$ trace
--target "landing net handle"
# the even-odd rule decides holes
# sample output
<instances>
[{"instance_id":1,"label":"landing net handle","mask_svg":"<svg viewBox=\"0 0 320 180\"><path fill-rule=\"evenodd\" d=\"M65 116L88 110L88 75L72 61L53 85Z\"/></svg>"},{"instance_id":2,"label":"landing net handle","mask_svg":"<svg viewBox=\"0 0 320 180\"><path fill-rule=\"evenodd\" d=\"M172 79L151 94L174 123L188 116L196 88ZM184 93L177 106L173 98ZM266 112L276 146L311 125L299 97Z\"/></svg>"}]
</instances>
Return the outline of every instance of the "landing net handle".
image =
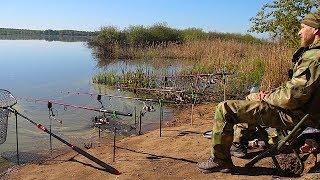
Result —
<instances>
[{"instance_id":1,"label":"landing net handle","mask_svg":"<svg viewBox=\"0 0 320 180\"><path fill-rule=\"evenodd\" d=\"M17 102L15 98L13 97L9 91L2 89L0 89L0 144L2 144L6 141L8 124L8 119L9 113L10 111L6 108L9 107L10 107L16 104Z\"/></svg>"},{"instance_id":2,"label":"landing net handle","mask_svg":"<svg viewBox=\"0 0 320 180\"><path fill-rule=\"evenodd\" d=\"M4 143L6 141L7 133L8 122L9 110L5 109L0 109L0 145Z\"/></svg>"}]
</instances>

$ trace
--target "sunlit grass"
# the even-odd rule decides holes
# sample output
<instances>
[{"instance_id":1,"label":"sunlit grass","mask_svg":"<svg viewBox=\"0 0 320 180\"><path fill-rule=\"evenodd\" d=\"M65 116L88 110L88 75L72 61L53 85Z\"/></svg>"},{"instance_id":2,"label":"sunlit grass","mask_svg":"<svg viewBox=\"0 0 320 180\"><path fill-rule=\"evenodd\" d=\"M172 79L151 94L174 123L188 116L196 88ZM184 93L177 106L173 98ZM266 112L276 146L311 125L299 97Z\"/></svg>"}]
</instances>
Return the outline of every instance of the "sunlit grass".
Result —
<instances>
[{"instance_id":1,"label":"sunlit grass","mask_svg":"<svg viewBox=\"0 0 320 180\"><path fill-rule=\"evenodd\" d=\"M227 84L227 91L234 94L241 93L251 85L260 85L262 90L269 90L278 86L287 79L287 71L290 66L293 50L283 45L270 43L258 44L240 42L236 40L227 40L218 38L213 40L207 40L187 42L182 44L174 43L151 44L145 47L127 48L122 48L118 47L114 50L115 54L134 59L141 59L149 61L156 64L162 63L164 59L169 59L173 61L177 61L191 65L181 70L178 74L197 74L223 72L234 72L236 77L232 78L232 83ZM108 85L115 85L117 82L124 86L145 87L156 87L155 76L138 69L136 72L128 72L124 74L117 75L111 72L97 74L93 79L94 82Z\"/></svg>"}]
</instances>

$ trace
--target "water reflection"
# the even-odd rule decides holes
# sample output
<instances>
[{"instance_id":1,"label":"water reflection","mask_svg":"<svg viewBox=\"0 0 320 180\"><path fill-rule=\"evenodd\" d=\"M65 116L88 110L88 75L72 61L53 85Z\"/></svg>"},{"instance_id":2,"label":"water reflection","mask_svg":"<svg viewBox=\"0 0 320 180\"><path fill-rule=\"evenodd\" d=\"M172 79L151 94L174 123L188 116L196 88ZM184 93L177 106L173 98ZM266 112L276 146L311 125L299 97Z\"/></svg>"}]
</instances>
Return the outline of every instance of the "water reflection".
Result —
<instances>
[{"instance_id":1,"label":"water reflection","mask_svg":"<svg viewBox=\"0 0 320 180\"><path fill-rule=\"evenodd\" d=\"M91 38L91 36L69 36L51 35L20 35L14 34L16 35L0 35L0 40L43 40L51 42L52 41L73 42L86 42L90 40Z\"/></svg>"}]
</instances>

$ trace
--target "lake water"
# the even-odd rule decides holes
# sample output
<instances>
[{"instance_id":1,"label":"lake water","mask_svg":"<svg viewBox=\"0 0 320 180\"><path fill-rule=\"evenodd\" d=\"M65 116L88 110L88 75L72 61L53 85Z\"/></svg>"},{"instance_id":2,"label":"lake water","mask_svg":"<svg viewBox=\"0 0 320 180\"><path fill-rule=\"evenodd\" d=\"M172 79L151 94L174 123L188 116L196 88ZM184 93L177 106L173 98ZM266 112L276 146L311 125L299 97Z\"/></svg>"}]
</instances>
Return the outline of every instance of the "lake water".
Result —
<instances>
[{"instance_id":1,"label":"lake water","mask_svg":"<svg viewBox=\"0 0 320 180\"><path fill-rule=\"evenodd\" d=\"M90 49L82 42L50 42L38 40L0 40L0 89L7 89L18 99L18 103L14 107L21 113L26 115L39 123L49 126L48 109L46 104L37 103L31 99L53 99L62 101L73 104L93 106L99 108L100 106L95 96L81 96L72 94L75 92L97 92L96 88L91 84L91 79L94 74L102 70L109 70L120 72L125 68L125 70L132 69L143 66L153 69L158 69L149 64L129 63L125 61L117 61L105 67L98 67ZM92 127L92 118L100 113L78 109L61 107L57 105L53 105L54 111L56 118L63 120L63 125L52 120L52 131L64 138L72 143L81 145L82 142L87 141L97 140L98 130ZM20 152L29 152L47 150L49 147L49 138L47 134L40 131L31 124L18 116L19 148ZM139 111L144 106L143 102L112 98L103 97L102 100L106 109L120 111L128 113L134 113L134 107ZM0 155L6 158L13 159L16 147L15 124L15 118L12 114L9 119L7 138L6 142L0 145ZM145 126L151 126L156 127L159 119L159 111L155 103L156 112L149 113L143 117ZM99 88L102 91L112 95L133 96L132 93L116 90L105 87ZM133 124L136 118L132 117L119 117L118 121L128 125ZM170 119L172 113L170 109L165 108L164 119ZM59 148L65 146L54 139L53 144L53 148ZM104 137L110 137L109 131L104 131ZM171 67L170 71L176 69Z\"/></svg>"}]
</instances>

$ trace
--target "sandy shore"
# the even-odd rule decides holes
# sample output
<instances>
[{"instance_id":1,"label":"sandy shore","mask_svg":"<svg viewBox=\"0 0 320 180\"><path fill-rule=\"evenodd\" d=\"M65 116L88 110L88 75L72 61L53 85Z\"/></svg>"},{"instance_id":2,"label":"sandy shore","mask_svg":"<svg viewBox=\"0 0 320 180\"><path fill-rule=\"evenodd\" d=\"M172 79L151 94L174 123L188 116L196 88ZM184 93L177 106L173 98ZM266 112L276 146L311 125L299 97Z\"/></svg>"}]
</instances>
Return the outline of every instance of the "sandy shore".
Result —
<instances>
[{"instance_id":1,"label":"sandy shore","mask_svg":"<svg viewBox=\"0 0 320 180\"><path fill-rule=\"evenodd\" d=\"M116 157L116 161L112 163L112 144L99 147L93 148L87 151L107 163L121 172L121 175L113 175L104 171L95 163L74 152L71 152L41 164L29 164L13 168L2 178L7 179L99 179L273 179L279 177L272 167L271 159L267 158L257 164L256 167L250 169L242 168L235 174L225 174L221 173L203 174L196 169L196 162L206 160L210 154L210 140L203 138L202 133L212 128L212 118L215 104L208 104L195 107L194 120L194 124L190 126L190 109L188 108L176 115L174 120L168 125L171 127L165 127L162 133L163 137L159 137L159 130L155 130L144 134L140 136L134 136L128 137L117 142ZM316 173L308 173L301 178L304 179L320 179L320 174ZM238 166L243 166L248 160L233 158L234 164Z\"/></svg>"}]
</instances>

